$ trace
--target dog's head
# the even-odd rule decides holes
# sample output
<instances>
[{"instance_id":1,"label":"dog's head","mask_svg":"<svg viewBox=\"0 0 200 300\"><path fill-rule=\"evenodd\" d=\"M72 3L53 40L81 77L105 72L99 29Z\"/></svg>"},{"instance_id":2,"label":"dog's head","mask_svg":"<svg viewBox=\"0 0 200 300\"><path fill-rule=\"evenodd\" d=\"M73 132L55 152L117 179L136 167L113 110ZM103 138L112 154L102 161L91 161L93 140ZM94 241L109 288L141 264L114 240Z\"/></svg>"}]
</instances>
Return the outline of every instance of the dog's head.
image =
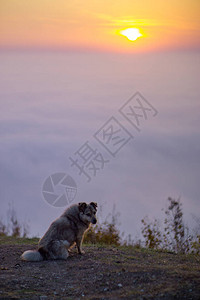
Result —
<instances>
[{"instance_id":1,"label":"dog's head","mask_svg":"<svg viewBox=\"0 0 200 300\"><path fill-rule=\"evenodd\" d=\"M97 207L97 203L93 202L92 202L89 204L84 203L86 202L82 202L78 204L79 212L80 212L80 216L83 222L85 222L95 224L97 223L96 215Z\"/></svg>"}]
</instances>

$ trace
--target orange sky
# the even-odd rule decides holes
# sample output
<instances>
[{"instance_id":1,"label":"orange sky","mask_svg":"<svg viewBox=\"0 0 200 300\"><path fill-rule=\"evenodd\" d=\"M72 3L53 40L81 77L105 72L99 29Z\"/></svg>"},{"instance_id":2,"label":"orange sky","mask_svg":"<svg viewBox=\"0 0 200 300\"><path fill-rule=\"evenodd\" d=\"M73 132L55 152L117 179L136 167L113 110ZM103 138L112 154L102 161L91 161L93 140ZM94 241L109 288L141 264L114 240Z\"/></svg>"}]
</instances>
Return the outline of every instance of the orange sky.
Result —
<instances>
[{"instance_id":1,"label":"orange sky","mask_svg":"<svg viewBox=\"0 0 200 300\"><path fill-rule=\"evenodd\" d=\"M137 0L123 0L119 1L103 0L17 0L0 0L0 48L24 48L73 49L79 50L88 49L125 52L177 49L200 49L200 0ZM118 31L130 27L138 28L145 35L133 42L122 36L117 34Z\"/></svg>"}]
</instances>

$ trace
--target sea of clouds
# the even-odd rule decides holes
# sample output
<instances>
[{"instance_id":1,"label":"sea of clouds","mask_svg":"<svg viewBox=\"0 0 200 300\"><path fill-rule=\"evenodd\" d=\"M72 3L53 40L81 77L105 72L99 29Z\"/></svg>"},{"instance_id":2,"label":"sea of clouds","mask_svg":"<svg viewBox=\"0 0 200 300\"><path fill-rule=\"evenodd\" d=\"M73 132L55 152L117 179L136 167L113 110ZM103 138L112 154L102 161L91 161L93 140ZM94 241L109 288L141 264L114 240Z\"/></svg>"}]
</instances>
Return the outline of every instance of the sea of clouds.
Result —
<instances>
[{"instance_id":1,"label":"sea of clouds","mask_svg":"<svg viewBox=\"0 0 200 300\"><path fill-rule=\"evenodd\" d=\"M9 203L13 205L21 222L28 222L30 226L30 236L41 236L53 220L61 214L64 208L56 208L48 204L43 197L42 192L43 183L48 176L57 172L64 172L73 177L77 184L77 194L72 203L96 201L101 209L100 219L104 220L116 205L116 212L120 212L120 230L127 234L139 235L141 226L140 220L146 215L162 218L161 208L165 207L168 196L176 198L181 197L186 221L192 225L193 215L200 216L199 193L200 163L200 141L199 137L200 119L200 87L199 83L200 71L198 67L200 53L170 53L128 54L41 52L0 52L0 134L1 138L0 151L0 217L6 222ZM134 137L113 158L94 138L95 132L113 115ZM110 161L88 182L84 175L79 175L78 169L70 166L69 156L74 157L75 152L87 141ZM155 117L151 116L142 123L141 132L137 132L119 113L119 108L138 90L159 112Z\"/></svg>"}]
</instances>

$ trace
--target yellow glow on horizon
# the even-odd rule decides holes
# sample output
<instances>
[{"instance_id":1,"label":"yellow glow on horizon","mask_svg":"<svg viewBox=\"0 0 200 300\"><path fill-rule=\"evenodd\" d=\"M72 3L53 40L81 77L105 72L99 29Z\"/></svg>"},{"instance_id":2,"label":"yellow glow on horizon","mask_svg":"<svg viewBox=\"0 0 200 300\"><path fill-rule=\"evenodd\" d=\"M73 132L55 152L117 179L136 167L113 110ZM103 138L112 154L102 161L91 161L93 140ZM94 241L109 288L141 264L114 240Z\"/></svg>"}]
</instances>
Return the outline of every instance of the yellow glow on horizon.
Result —
<instances>
[{"instance_id":1,"label":"yellow glow on horizon","mask_svg":"<svg viewBox=\"0 0 200 300\"><path fill-rule=\"evenodd\" d=\"M120 0L114 6L106 0L96 1L86 0L83 5L78 3L82 1L64 0L57 1L51 0L20 0L2 0L0 6L0 49L22 49L70 49L79 51L86 50L118 52L138 52L159 51L171 49L200 49L200 30L199 15L200 1L194 0L171 0L167 1L159 0L156 1L156 6L152 6L152 0L147 0L145 6L142 1Z\"/></svg>"},{"instance_id":2,"label":"yellow glow on horizon","mask_svg":"<svg viewBox=\"0 0 200 300\"><path fill-rule=\"evenodd\" d=\"M137 40L138 38L142 36L142 35L139 30L140 29L134 28L128 28L124 30L122 30L121 29L120 34L126 37L127 37L128 40L133 41Z\"/></svg>"}]
</instances>

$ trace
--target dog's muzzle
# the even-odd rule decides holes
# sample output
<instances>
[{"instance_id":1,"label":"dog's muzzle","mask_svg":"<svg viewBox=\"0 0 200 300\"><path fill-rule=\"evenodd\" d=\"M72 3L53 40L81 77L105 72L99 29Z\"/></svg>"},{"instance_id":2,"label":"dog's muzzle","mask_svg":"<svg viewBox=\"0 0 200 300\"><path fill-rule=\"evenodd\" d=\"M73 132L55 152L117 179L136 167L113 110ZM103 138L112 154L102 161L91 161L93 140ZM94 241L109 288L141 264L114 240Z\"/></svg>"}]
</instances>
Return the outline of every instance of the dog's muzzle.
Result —
<instances>
[{"instance_id":1,"label":"dog's muzzle","mask_svg":"<svg viewBox=\"0 0 200 300\"><path fill-rule=\"evenodd\" d=\"M92 224L96 224L97 222L96 218L93 218L91 222Z\"/></svg>"}]
</instances>

